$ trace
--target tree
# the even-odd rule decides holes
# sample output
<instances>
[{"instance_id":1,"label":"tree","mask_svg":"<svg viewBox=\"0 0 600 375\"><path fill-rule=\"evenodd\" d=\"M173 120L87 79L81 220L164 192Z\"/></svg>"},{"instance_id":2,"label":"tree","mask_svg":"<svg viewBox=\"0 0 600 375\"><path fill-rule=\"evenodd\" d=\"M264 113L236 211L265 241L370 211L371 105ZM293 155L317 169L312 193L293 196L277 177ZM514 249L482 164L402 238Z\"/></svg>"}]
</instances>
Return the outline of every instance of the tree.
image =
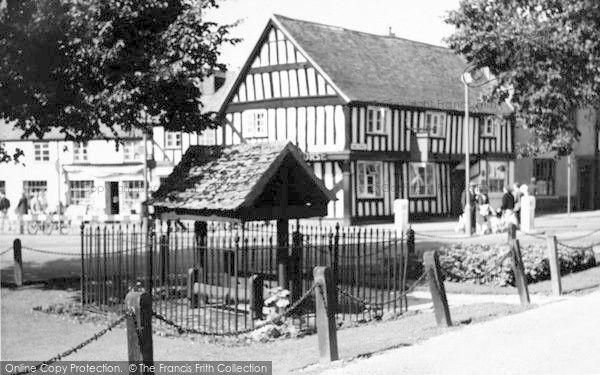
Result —
<instances>
[{"instance_id":1,"label":"tree","mask_svg":"<svg viewBox=\"0 0 600 375\"><path fill-rule=\"evenodd\" d=\"M0 3L0 118L13 122L24 131L24 136L34 135L40 138L52 128L57 126L67 139L79 142L108 135L101 129L107 129L117 137L117 128L126 131L160 125L169 130L196 131L218 124L215 114L202 111L202 95L200 82L215 71L226 69L219 61L219 48L226 43L236 44L238 39L230 37L229 32L234 25L220 25L203 19L203 10L217 6L215 0L9 0ZM0 146L0 155L5 161L11 157Z\"/></svg>"},{"instance_id":2,"label":"tree","mask_svg":"<svg viewBox=\"0 0 600 375\"><path fill-rule=\"evenodd\" d=\"M509 98L514 107L512 117L533 131L535 141L521 151L527 154L554 151L560 156L570 153L579 133L569 115L575 108L597 105L600 91L600 2L593 0L462 0L458 10L449 13L446 22L456 27L454 34L446 40L450 47L462 55L476 68L488 67L495 78L489 98L500 103Z\"/></svg>"}]
</instances>

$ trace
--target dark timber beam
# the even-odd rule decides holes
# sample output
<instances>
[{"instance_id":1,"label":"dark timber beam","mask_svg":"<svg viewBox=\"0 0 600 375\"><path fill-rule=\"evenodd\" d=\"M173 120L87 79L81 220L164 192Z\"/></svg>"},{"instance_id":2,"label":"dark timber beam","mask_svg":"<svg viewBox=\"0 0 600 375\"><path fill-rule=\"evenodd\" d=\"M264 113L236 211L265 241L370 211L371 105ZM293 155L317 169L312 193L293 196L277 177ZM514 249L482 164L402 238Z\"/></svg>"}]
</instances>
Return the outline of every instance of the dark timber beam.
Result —
<instances>
[{"instance_id":1,"label":"dark timber beam","mask_svg":"<svg viewBox=\"0 0 600 375\"><path fill-rule=\"evenodd\" d=\"M313 67L309 63L305 62L300 63L292 63L273 65L261 67L254 67L249 69L248 74L258 74L274 72L285 71L290 70L303 69Z\"/></svg>"},{"instance_id":2,"label":"dark timber beam","mask_svg":"<svg viewBox=\"0 0 600 375\"><path fill-rule=\"evenodd\" d=\"M295 97L271 99L260 100L256 101L239 103L230 103L226 109L226 113L241 112L245 110L256 109L263 109L295 107L321 106L330 105L340 105L344 104L343 100L336 95L326 95L328 96Z\"/></svg>"}]
</instances>

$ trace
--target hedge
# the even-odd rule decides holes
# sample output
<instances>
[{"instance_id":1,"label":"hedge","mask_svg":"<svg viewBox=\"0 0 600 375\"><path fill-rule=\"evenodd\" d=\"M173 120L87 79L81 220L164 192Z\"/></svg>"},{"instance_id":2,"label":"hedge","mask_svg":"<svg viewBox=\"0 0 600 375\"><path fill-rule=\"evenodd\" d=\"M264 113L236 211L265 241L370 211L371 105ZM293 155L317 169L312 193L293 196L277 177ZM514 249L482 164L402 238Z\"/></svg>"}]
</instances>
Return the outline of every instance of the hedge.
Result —
<instances>
[{"instance_id":1,"label":"hedge","mask_svg":"<svg viewBox=\"0 0 600 375\"><path fill-rule=\"evenodd\" d=\"M467 245L460 244L449 247L441 247L440 252L440 264L447 281L468 282L479 284L491 284L501 286L514 285L514 275L512 269L512 259L504 256L508 250L508 245ZM550 279L550 271L545 244L531 244L521 248L526 277L529 283ZM582 249L573 249L559 245L558 252L561 270L561 274L571 273L590 268L595 266L596 262L592 248Z\"/></svg>"}]
</instances>

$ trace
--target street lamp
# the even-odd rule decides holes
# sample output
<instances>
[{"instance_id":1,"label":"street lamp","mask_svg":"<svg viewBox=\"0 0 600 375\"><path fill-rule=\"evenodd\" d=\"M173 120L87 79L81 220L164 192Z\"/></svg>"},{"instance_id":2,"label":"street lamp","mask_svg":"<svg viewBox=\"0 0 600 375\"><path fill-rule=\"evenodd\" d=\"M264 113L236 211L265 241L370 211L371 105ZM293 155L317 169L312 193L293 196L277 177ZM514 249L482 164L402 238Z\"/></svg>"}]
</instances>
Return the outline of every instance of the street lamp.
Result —
<instances>
[{"instance_id":1,"label":"street lamp","mask_svg":"<svg viewBox=\"0 0 600 375\"><path fill-rule=\"evenodd\" d=\"M491 76L488 68L478 68L474 65L469 65L461 76L461 80L464 86L465 104L463 130L464 134L465 164L465 207L464 212L468 214L464 216L466 225L465 231L470 237L472 234L472 210L470 193L469 189L470 179L470 159L469 114L469 87L479 87L489 82L493 79Z\"/></svg>"}]
</instances>

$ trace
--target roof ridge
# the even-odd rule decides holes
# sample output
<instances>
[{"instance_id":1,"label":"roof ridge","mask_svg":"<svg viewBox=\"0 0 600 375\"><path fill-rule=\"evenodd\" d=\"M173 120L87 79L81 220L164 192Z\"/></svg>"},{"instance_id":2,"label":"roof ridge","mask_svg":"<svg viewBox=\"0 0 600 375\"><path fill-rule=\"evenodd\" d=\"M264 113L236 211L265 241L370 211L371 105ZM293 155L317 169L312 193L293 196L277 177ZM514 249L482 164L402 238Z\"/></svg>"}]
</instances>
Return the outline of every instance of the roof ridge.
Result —
<instances>
[{"instance_id":1,"label":"roof ridge","mask_svg":"<svg viewBox=\"0 0 600 375\"><path fill-rule=\"evenodd\" d=\"M449 53L456 54L453 50L447 47L443 46L435 45L430 43L419 41L397 36L387 35L383 35L359 30L351 29L345 27L322 23L322 22L311 21L297 18L293 18L279 14L274 13L273 17L286 19L288 20L301 22L305 23L309 23L314 25L323 26L331 28L336 28L348 32L369 35L381 38L394 39L422 45L442 50Z\"/></svg>"}]
</instances>

